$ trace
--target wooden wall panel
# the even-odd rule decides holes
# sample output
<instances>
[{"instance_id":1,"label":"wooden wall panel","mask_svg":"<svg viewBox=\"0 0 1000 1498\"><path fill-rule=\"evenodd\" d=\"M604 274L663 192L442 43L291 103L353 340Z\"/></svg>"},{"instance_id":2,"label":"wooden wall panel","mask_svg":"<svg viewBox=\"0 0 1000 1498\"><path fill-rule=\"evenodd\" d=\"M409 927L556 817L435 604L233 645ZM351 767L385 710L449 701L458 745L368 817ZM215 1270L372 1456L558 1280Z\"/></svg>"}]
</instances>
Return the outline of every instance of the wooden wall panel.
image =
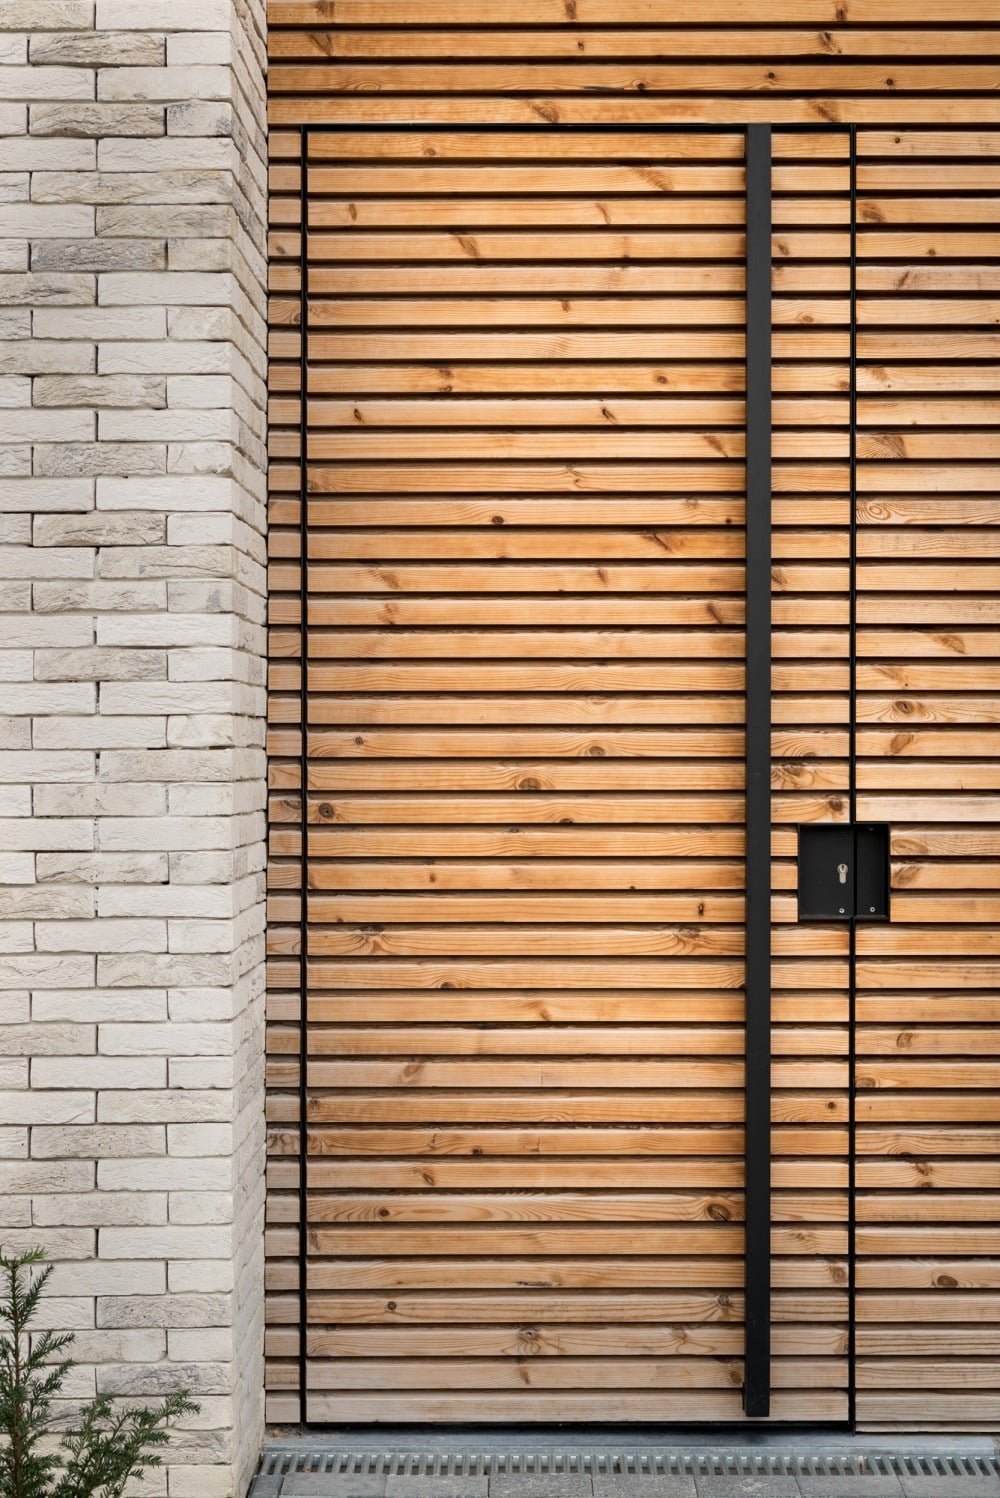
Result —
<instances>
[{"instance_id":1,"label":"wooden wall panel","mask_svg":"<svg viewBox=\"0 0 1000 1498\"><path fill-rule=\"evenodd\" d=\"M742 135L632 134L620 167L613 135L582 137L570 162L551 138L420 135L309 135L309 608L308 1413L327 1420L592 1419L600 1388L620 1417L739 1418L742 1338L742 488ZM819 1299L801 1274L784 1294L784 1352L795 1364L834 1349L836 1328L802 1325ZM619 266L596 206L626 205L632 254L646 285L614 285ZM821 1415L835 1395L792 1383L784 1407ZM496 285L496 272L529 262L547 285ZM451 283L456 237L473 275L462 288ZM586 255L577 256L566 226L588 217ZM389 260L393 290L375 279Z\"/></svg>"},{"instance_id":2,"label":"wooden wall panel","mask_svg":"<svg viewBox=\"0 0 1000 1498\"><path fill-rule=\"evenodd\" d=\"M994 345L1000 312L999 133L863 132L859 133L859 208L868 248L859 270L858 815L892 823L892 924L862 928L858 935L858 1415L866 1425L995 1426L1000 1390L1000 1303L993 1274L1000 1241L1000 1166L998 1155L1000 880L1000 565L1000 465L1000 375Z\"/></svg>"},{"instance_id":3,"label":"wooden wall panel","mask_svg":"<svg viewBox=\"0 0 1000 1498\"><path fill-rule=\"evenodd\" d=\"M897 675L865 680L857 729L863 794L904 829L896 846L896 884L908 880L908 897L936 900L936 912L925 925L896 893L903 951L866 954L866 975L897 966L902 977L887 989L863 986L860 993L859 1210L877 1214L861 1226L859 1280L859 1418L869 1426L940 1424L958 1428L996 1413L996 1329L990 1323L997 1251L988 1234L1000 1121L994 1118L989 1053L995 978L989 950L996 895L1000 836L990 816L997 624L988 529L995 523L995 321L984 308L996 287L997 203L990 178L995 138L988 127L999 120L995 0L967 0L949 9L947 29L929 0L710 0L690 26L690 8L666 0L506 0L502 27L493 7L470 0L337 0L335 22L319 0L271 0L272 289L272 757L269 1254L269 1418L294 1421L298 1414L298 132L281 126L323 122L408 128L416 137L426 122L454 126L455 139L468 139L469 126L603 123L622 127L619 166L642 160L642 127L700 121L725 127L752 120L862 124L858 236L860 313L869 343L861 346L859 420L889 440L862 455L862 468L877 469L878 483L861 501L861 542L900 548L864 555L859 638L865 664ZM493 229L485 257L471 257L462 242L462 204L424 196L415 219L404 215L405 197L379 198L355 175L346 193L359 219L322 228L332 247L343 230L366 228L363 284L346 294L369 302L364 324L353 329L391 354L394 330L379 324L378 302L399 293L397 259L403 239L416 253L407 261L411 302L447 294L457 303L479 292L519 300L670 295L661 270L678 271L678 234L699 260L707 259L731 233L737 250L740 208L731 195L716 198L709 225L691 216L699 194L678 190L690 158L675 161L672 191L651 188L557 199L522 191L528 216ZM777 174L775 296L799 299L785 334L812 334L817 381L843 361L843 325L832 304L844 295L844 220L836 179L816 177L813 190ZM839 666L841 619L810 617L810 608L838 601L838 589L821 592L822 571L836 565L844 524L836 491L807 482L777 497L779 536L785 534L795 593L783 585L776 596L776 616L786 593L804 612L786 621L788 659L816 670ZM493 428L522 443L504 446L502 466L545 462L538 448L523 452L523 438L566 424L567 402L599 395L583 384L554 392L540 326L523 321L506 328L532 362L490 365L489 386L471 381L464 395L492 402ZM647 457L650 442L666 434L642 420L642 392L616 385L614 417L628 486L615 491L630 526L669 523L680 530L682 512L663 508L664 496L636 486L636 471L647 463L704 464L702 456L661 453ZM776 783L806 816L833 816L838 784L811 786L788 780L804 732L830 734L813 772L821 782L839 773L843 719L819 727L795 705L794 678L778 680L778 703L786 703L790 722L776 724ZM780 459L843 468L837 390L822 385L778 394L775 429L786 441L805 436L809 449L786 447ZM775 1042L796 1045L800 1017L821 1020L837 1063L836 1029L843 1024L843 955L831 950L815 961L815 983L801 991L784 984ZM841 1124L782 1124L776 1134L776 1185L798 1186L796 1169L820 1131L835 1146L812 1162L812 1184L835 1194L843 1185ZM573 628L589 660L599 633L627 625L638 641L634 595L570 625L552 616L538 620L530 665L558 664L545 653L544 635ZM714 384L682 392L691 426L681 423L676 405L669 426L695 445L700 434L730 432L738 388ZM715 381L730 357L724 324L670 325L670 361L695 371L704 357ZM529 826L520 835L536 842L572 834L574 863L561 843L562 879L604 854L602 826ZM316 392L337 423L335 403L365 399L377 424L382 393L382 364L355 361L348 381ZM602 1186L619 1185L622 1126L589 1129L595 1151L582 1162ZM805 1228L838 1284L844 1230L834 1219L817 1231L815 1206ZM775 835L776 921L788 923L790 829L780 822ZM379 494L387 526L402 538L428 494ZM412 401L411 416L441 394L426 360L414 360L408 384L392 398ZM576 522L577 494L545 489L538 524L563 528ZM538 753L570 765L581 757L566 750L573 724L553 723L538 735ZM561 340L575 339L581 365L617 325L559 326ZM780 400L806 394L813 404L813 427L784 432ZM641 864L658 855L659 826L636 830L634 851L626 856L636 882ZM412 756L414 727L379 730L379 757ZM480 131L474 156L453 160L490 172L493 193L510 161L491 156ZM779 1340L782 1389L802 1384L801 1346ZM475 824L478 847L488 859L510 856L500 824ZM460 996L434 992L438 1026L468 1024ZM488 729L498 759L518 748L518 725L494 722ZM942 820L907 824L915 795L933 792ZM816 135L787 144L777 170L809 163ZM682 295L739 295L734 277L692 283ZM662 1419L662 1396L629 1395L632 1416ZM529 234L560 235L555 279ZM356 137L355 169L365 170L380 151L377 134ZM343 523L358 531L373 496L359 489ZM700 1388L693 1398L710 1418L732 1394ZM947 497L953 548L941 556L937 505ZM437 494L456 529L469 523L459 495ZM416 864L420 826L396 823L398 835L409 840L405 862ZM635 233L660 235L657 259L633 253ZM634 728L617 729L619 765L634 759ZM561 893L606 897L577 872ZM403 1160L404 1131L388 1122L376 1126ZM621 379L637 357L634 344L606 368ZM830 1389L836 1387L843 1339L828 1348ZM545 990L546 1013L586 1028ZM433 1259L420 1260L428 1289L445 1290ZM534 428L526 433L511 402L531 400ZM815 675L815 695L835 699L837 677ZM470 750L485 728L472 729L460 752L464 764L480 762ZM429 461L426 447L392 459L411 468ZM466 797L498 794L496 786L444 788ZM634 1287L637 1260L621 1260L622 1288ZM879 384L891 333L893 387ZM864 783L891 756L892 782ZM415 890L381 883L381 896L412 898ZM841 1107L840 1074L831 1073L829 1106ZM830 136L812 165L831 172ZM613 558L616 569L647 565L629 552ZM917 320L899 325L895 309L905 300ZM542 1418L552 1418L551 1394L535 1395ZM370 1180L368 1160L358 1154L355 1182ZM369 644L375 638L370 620L351 626ZM495 884L447 893L490 897ZM873 519L870 502L891 506L889 520ZM649 340L649 323L628 328L628 337ZM406 565L427 569L434 559L407 554ZM647 1123L627 1125L642 1150ZM609 1419L606 1400L580 1411ZM482 1354L491 1379L498 1365L496 1352ZM446 1417L425 1390L429 1418ZM496 666L496 657L462 656L463 661ZM816 1346L809 1349L814 1374L824 1366ZM872 1059L879 1064L879 1087L869 1087ZM684 723L659 725L663 734L683 733ZM787 971L804 954L781 952ZM801 203L811 199L809 223L800 223ZM731 496L715 489L705 494L717 505ZM943 1365L941 1351L953 1349L960 1361ZM568 161L566 136L558 136L560 161ZM593 798L594 783L567 788ZM446 628L472 630L450 613ZM518 558L528 570L551 558ZM792 1274L801 1256L780 1256ZM362 1129L350 1134L351 1148L360 1150ZM716 573L739 558L715 558ZM705 558L685 557L685 566L703 566ZM517 491L496 490L509 506ZM483 461L450 454L447 463ZM636 793L623 783L606 794ZM380 785L383 796L396 795L393 785Z\"/></svg>"},{"instance_id":4,"label":"wooden wall panel","mask_svg":"<svg viewBox=\"0 0 1000 1498\"><path fill-rule=\"evenodd\" d=\"M328 0L270 0L270 118L274 126L321 122L351 124L628 124L857 123L894 128L903 124L977 124L1000 121L996 61L1000 48L995 0L963 0L948 7L946 28L938 0L716 0L693 9L681 0L522 0L504 5L502 25L493 0L337 0L332 19Z\"/></svg>"}]
</instances>

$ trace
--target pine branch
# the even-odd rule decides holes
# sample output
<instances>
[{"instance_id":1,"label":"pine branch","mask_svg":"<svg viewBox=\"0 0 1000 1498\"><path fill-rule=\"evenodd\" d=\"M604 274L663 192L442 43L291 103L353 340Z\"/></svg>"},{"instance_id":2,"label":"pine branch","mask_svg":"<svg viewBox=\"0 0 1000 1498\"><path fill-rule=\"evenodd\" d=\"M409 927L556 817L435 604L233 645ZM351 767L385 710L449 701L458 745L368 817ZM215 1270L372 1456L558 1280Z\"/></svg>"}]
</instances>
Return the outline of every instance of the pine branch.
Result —
<instances>
[{"instance_id":1,"label":"pine branch","mask_svg":"<svg viewBox=\"0 0 1000 1498\"><path fill-rule=\"evenodd\" d=\"M58 1452L42 1452L40 1443L50 1430L52 1398L60 1391L73 1362L61 1356L76 1340L71 1333L57 1334L47 1330L32 1338L30 1327L52 1266L33 1272L43 1259L41 1249L10 1258L0 1255L0 1498L121 1498L128 1481L163 1463L159 1450L167 1444L169 1421L199 1409L185 1390L170 1394L159 1406L116 1409L110 1395L101 1395L82 1409L79 1426L62 1437Z\"/></svg>"}]
</instances>

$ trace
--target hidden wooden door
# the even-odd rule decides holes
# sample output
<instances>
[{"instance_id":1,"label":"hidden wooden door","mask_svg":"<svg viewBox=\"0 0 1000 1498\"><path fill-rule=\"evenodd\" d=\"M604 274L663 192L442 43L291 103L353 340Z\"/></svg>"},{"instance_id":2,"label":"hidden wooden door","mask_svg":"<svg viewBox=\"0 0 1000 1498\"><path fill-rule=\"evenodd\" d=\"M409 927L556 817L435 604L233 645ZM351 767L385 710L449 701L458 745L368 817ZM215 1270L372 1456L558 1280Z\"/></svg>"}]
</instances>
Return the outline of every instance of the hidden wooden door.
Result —
<instances>
[{"instance_id":1,"label":"hidden wooden door","mask_svg":"<svg viewBox=\"0 0 1000 1498\"><path fill-rule=\"evenodd\" d=\"M959 134L776 128L770 138L769 491L764 515L747 516L747 131L743 128L545 128L302 128L279 136L274 264L272 1013L271 1374L277 1415L316 1422L742 1422L745 1412L747 1111L765 1109L767 1332L767 1416L775 1422L972 1425L993 1420L999 1400L997 1266L996 982L998 649L995 444L997 198L983 199ZM769 1088L747 1086L747 651L766 651L770 767ZM891 824L893 898L888 924L797 920L796 824L861 819ZM747 641L747 523L766 524L771 586L768 638Z\"/></svg>"}]
</instances>

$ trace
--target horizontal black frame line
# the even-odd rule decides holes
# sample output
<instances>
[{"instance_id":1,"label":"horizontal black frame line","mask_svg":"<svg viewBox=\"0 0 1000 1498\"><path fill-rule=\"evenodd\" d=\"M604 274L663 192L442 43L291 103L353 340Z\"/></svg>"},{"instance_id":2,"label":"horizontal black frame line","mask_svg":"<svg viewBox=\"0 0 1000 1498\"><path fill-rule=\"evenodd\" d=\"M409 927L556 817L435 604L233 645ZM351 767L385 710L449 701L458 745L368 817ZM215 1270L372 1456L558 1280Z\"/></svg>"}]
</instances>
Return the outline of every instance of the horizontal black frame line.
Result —
<instances>
[{"instance_id":1,"label":"horizontal black frame line","mask_svg":"<svg viewBox=\"0 0 1000 1498\"><path fill-rule=\"evenodd\" d=\"M767 1417L770 1412L771 1358L770 1302L771 1288L771 1106L771 914L771 809L770 804L771 710L771 126L753 124L746 129L746 869L745 1154L746 1194L744 1412L749 1417Z\"/></svg>"},{"instance_id":2,"label":"horizontal black frame line","mask_svg":"<svg viewBox=\"0 0 1000 1498\"><path fill-rule=\"evenodd\" d=\"M525 134L536 135L569 133L606 134L610 136L625 133L719 134L723 135L760 129L788 134L807 133L851 135L851 124L819 121L815 123L793 122L773 125L735 125L727 123L683 122L669 123L624 121L620 123L565 121L540 122L536 123L513 123L421 122L414 124L404 122L311 122L306 125L271 125L272 133L307 131L311 134L391 134L399 132L409 134L439 133L458 134ZM906 130L940 128L930 119L923 123L907 123Z\"/></svg>"}]
</instances>

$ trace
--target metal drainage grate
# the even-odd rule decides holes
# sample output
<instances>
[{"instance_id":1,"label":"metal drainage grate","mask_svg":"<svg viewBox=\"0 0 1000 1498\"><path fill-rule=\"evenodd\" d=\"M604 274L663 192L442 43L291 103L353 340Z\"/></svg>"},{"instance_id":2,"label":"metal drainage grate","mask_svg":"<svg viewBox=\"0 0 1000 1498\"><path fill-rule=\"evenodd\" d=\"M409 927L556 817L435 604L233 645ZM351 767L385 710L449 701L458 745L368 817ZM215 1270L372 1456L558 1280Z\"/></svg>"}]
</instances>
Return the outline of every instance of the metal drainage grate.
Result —
<instances>
[{"instance_id":1,"label":"metal drainage grate","mask_svg":"<svg viewBox=\"0 0 1000 1498\"><path fill-rule=\"evenodd\" d=\"M704 1448L654 1452L633 1450L575 1451L421 1453L417 1451L344 1450L333 1452L272 1449L264 1452L259 1476L275 1478L295 1472L320 1473L342 1478L363 1477L455 1478L500 1475L632 1475L649 1478L690 1475L696 1477L871 1477L988 1479L1000 1477L1000 1458L980 1454L864 1452L798 1453Z\"/></svg>"}]
</instances>

